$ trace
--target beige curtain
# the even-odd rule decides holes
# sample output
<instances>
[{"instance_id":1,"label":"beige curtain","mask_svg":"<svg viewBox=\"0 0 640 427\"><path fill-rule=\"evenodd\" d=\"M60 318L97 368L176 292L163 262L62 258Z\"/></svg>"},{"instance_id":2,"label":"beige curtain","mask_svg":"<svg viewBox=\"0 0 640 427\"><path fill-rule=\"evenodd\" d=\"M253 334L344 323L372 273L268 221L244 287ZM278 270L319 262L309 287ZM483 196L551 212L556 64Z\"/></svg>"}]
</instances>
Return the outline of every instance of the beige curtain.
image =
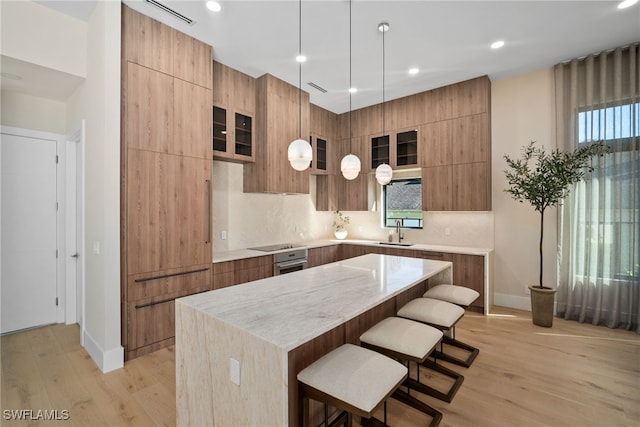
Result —
<instances>
[{"instance_id":1,"label":"beige curtain","mask_svg":"<svg viewBox=\"0 0 640 427\"><path fill-rule=\"evenodd\" d=\"M557 315L569 319L635 330L640 334L640 172L640 60L639 43L555 65L556 107L556 136L560 150L570 150L593 141L604 140L610 147L610 153L594 161L595 171L574 187L559 210L559 241Z\"/></svg>"}]
</instances>

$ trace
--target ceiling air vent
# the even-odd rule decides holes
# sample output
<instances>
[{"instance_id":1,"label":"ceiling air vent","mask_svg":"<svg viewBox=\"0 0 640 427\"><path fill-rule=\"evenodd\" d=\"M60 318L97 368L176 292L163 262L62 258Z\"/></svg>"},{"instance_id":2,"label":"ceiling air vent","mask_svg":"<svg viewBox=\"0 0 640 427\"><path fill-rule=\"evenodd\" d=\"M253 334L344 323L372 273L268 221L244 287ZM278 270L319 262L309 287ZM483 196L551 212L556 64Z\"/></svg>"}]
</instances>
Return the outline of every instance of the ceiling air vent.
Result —
<instances>
[{"instance_id":1,"label":"ceiling air vent","mask_svg":"<svg viewBox=\"0 0 640 427\"><path fill-rule=\"evenodd\" d=\"M316 84L312 82L311 82L306 83L310 86L323 93L327 93L327 90Z\"/></svg>"},{"instance_id":2,"label":"ceiling air vent","mask_svg":"<svg viewBox=\"0 0 640 427\"><path fill-rule=\"evenodd\" d=\"M181 20L189 25L195 24L195 21L185 16L163 4L155 0L146 0L146 2L175 17Z\"/></svg>"}]
</instances>

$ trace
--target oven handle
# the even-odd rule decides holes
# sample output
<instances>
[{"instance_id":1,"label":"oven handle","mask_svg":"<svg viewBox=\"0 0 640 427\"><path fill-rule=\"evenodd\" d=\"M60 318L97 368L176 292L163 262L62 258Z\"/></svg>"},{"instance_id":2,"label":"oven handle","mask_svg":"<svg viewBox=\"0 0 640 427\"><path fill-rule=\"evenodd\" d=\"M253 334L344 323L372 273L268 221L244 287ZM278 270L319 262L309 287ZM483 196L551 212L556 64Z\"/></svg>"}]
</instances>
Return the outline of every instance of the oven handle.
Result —
<instances>
[{"instance_id":1,"label":"oven handle","mask_svg":"<svg viewBox=\"0 0 640 427\"><path fill-rule=\"evenodd\" d=\"M299 265L303 265L307 264L307 259L297 259L299 260L294 260L276 263L277 268L284 268L293 267Z\"/></svg>"}]
</instances>

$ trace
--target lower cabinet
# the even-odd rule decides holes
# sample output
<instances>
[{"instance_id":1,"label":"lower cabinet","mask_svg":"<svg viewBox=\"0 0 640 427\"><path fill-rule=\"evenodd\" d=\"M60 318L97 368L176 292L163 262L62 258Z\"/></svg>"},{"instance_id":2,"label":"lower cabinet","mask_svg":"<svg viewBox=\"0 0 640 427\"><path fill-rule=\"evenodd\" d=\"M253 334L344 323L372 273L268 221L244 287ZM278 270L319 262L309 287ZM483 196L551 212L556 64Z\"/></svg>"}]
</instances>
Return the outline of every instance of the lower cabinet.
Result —
<instances>
[{"instance_id":1,"label":"lower cabinet","mask_svg":"<svg viewBox=\"0 0 640 427\"><path fill-rule=\"evenodd\" d=\"M307 266L309 268L338 261L339 259L339 252L341 245L333 245L329 246L308 249L308 253L307 258L308 259Z\"/></svg>"},{"instance_id":2,"label":"lower cabinet","mask_svg":"<svg viewBox=\"0 0 640 427\"><path fill-rule=\"evenodd\" d=\"M192 294L211 290L211 265L201 265L187 268L174 269L161 272L145 273L129 276L127 286L127 301L123 310L126 320L123 325L126 330L125 356L128 360L174 344L175 330L175 299Z\"/></svg>"},{"instance_id":3,"label":"lower cabinet","mask_svg":"<svg viewBox=\"0 0 640 427\"><path fill-rule=\"evenodd\" d=\"M213 263L213 289L219 289L238 284L261 279L273 276L273 256L268 255L229 261Z\"/></svg>"}]
</instances>

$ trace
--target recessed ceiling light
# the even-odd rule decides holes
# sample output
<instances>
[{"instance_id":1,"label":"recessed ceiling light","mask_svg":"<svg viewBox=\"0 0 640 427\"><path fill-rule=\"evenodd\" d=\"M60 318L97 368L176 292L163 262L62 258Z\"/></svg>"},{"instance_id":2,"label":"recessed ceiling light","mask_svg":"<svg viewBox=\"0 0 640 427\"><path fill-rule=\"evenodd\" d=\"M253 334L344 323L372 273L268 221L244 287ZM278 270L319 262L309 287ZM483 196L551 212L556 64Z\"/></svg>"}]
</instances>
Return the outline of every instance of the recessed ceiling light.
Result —
<instances>
[{"instance_id":1,"label":"recessed ceiling light","mask_svg":"<svg viewBox=\"0 0 640 427\"><path fill-rule=\"evenodd\" d=\"M505 42L501 40L492 43L490 47L493 49L498 49L504 46Z\"/></svg>"},{"instance_id":2,"label":"recessed ceiling light","mask_svg":"<svg viewBox=\"0 0 640 427\"><path fill-rule=\"evenodd\" d=\"M351 93L355 93L359 90L355 87L351 87L350 89L349 87L349 92Z\"/></svg>"},{"instance_id":3,"label":"recessed ceiling light","mask_svg":"<svg viewBox=\"0 0 640 427\"><path fill-rule=\"evenodd\" d=\"M206 7L210 10L214 12L219 12L221 9L221 4L216 1L210 0L206 2Z\"/></svg>"},{"instance_id":4,"label":"recessed ceiling light","mask_svg":"<svg viewBox=\"0 0 640 427\"><path fill-rule=\"evenodd\" d=\"M618 8L620 9L624 9L630 7L634 5L639 1L637 0L625 0L620 3L619 2Z\"/></svg>"},{"instance_id":5,"label":"recessed ceiling light","mask_svg":"<svg viewBox=\"0 0 640 427\"><path fill-rule=\"evenodd\" d=\"M307 59L306 56L302 55L298 55L297 57L296 55L296 61L300 63L302 63L306 62Z\"/></svg>"},{"instance_id":6,"label":"recessed ceiling light","mask_svg":"<svg viewBox=\"0 0 640 427\"><path fill-rule=\"evenodd\" d=\"M410 75L413 75L418 74L419 70L418 68L410 68L412 69L408 69L410 70L408 71Z\"/></svg>"}]
</instances>

